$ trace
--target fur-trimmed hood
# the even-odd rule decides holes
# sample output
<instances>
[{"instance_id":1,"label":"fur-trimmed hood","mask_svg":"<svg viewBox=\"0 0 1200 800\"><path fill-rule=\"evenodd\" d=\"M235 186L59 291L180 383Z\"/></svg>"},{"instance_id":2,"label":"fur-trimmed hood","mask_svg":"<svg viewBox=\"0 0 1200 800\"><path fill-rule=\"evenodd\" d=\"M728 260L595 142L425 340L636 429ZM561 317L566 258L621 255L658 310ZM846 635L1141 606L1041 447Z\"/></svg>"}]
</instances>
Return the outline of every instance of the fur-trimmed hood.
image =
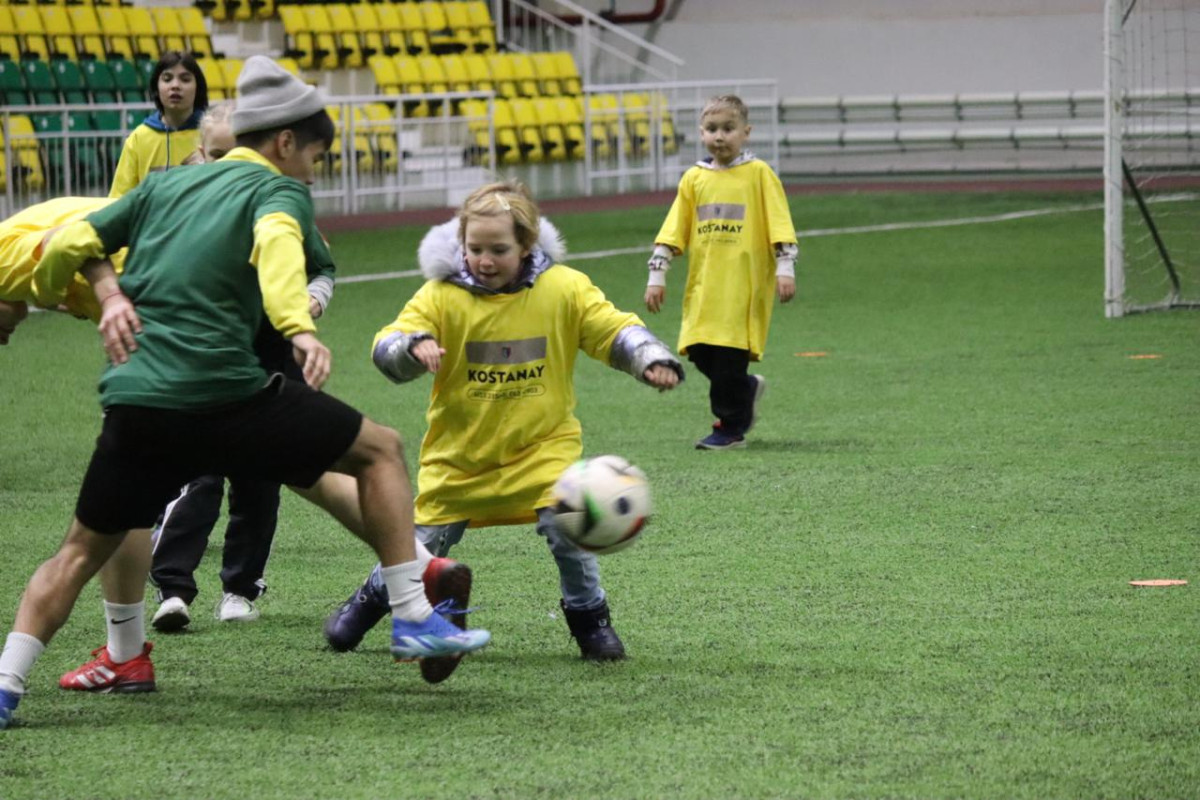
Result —
<instances>
[{"instance_id":1,"label":"fur-trimmed hood","mask_svg":"<svg viewBox=\"0 0 1200 800\"><path fill-rule=\"evenodd\" d=\"M459 219L455 218L449 221L431 228L422 240L418 249L418 262L423 275L430 280L445 280L473 291L488 291L475 283L466 267L463 249L458 239ZM517 285L531 285L537 275L566 258L566 244L558 230L550 221L543 217L540 221L539 239L526 259Z\"/></svg>"}]
</instances>

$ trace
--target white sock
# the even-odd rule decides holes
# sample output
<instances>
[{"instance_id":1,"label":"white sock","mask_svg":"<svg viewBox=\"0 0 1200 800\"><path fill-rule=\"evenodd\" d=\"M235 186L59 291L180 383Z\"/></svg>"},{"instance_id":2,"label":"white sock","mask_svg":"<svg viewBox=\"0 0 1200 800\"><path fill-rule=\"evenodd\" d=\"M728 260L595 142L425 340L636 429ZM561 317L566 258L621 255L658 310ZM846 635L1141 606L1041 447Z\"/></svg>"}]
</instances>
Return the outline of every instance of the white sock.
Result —
<instances>
[{"instance_id":1,"label":"white sock","mask_svg":"<svg viewBox=\"0 0 1200 800\"><path fill-rule=\"evenodd\" d=\"M144 601L134 604L116 604L105 601L104 606L108 639L107 647L110 659L115 663L123 663L136 657L143 652L145 643Z\"/></svg>"},{"instance_id":2,"label":"white sock","mask_svg":"<svg viewBox=\"0 0 1200 800\"><path fill-rule=\"evenodd\" d=\"M20 694L24 693L26 679L34 664L45 648L44 644L34 637L28 634L13 632L7 636L3 650L0 654L0 689Z\"/></svg>"},{"instance_id":3,"label":"white sock","mask_svg":"<svg viewBox=\"0 0 1200 800\"><path fill-rule=\"evenodd\" d=\"M425 565L419 558L413 561L381 568L381 574L387 588L393 617L413 622L423 621L433 613L426 597L422 578Z\"/></svg>"},{"instance_id":4,"label":"white sock","mask_svg":"<svg viewBox=\"0 0 1200 800\"><path fill-rule=\"evenodd\" d=\"M417 561L421 564L422 572L423 573L424 569L432 559L433 555L419 539L415 540L416 555Z\"/></svg>"}]
</instances>

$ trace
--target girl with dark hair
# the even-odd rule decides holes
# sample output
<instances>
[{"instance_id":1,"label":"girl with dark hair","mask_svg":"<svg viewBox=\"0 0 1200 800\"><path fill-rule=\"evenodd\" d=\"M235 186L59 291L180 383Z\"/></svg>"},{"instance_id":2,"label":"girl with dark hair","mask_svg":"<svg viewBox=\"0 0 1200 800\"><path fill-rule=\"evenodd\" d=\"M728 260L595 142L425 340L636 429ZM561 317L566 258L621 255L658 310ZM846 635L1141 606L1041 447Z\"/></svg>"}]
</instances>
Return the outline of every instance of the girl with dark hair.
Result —
<instances>
[{"instance_id":1,"label":"girl with dark hair","mask_svg":"<svg viewBox=\"0 0 1200 800\"><path fill-rule=\"evenodd\" d=\"M171 51L163 52L151 76L149 94L157 109L134 130L125 141L115 173L109 197L118 198L136 186L151 172L178 166L198 147L200 138L199 122L208 106L207 85L205 77L191 52Z\"/></svg>"}]
</instances>

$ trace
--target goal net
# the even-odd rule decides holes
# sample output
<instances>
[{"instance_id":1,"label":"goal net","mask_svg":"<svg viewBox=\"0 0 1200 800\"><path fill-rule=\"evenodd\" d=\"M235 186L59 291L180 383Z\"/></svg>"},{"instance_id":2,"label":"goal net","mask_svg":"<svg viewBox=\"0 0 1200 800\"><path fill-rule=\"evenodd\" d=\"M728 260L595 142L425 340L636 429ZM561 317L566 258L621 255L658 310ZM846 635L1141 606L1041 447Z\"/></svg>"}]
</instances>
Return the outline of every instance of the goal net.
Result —
<instances>
[{"instance_id":1,"label":"goal net","mask_svg":"<svg viewBox=\"0 0 1200 800\"><path fill-rule=\"evenodd\" d=\"M1119 317L1133 312L1172 308L1200 308L1200 0L1106 0L1105 161L1106 317Z\"/></svg>"}]
</instances>

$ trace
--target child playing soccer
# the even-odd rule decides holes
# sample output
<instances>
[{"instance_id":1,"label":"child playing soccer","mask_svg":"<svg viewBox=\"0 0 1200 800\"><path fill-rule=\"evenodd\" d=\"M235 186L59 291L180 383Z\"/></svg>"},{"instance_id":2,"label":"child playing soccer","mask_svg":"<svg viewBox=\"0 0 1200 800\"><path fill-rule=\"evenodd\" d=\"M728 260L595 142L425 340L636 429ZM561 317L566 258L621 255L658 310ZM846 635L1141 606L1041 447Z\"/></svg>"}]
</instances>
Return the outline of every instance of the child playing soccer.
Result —
<instances>
[{"instance_id":1,"label":"child playing soccer","mask_svg":"<svg viewBox=\"0 0 1200 800\"><path fill-rule=\"evenodd\" d=\"M742 148L751 132L746 105L737 96L727 95L710 99L701 113L700 137L711 156L692 166L681 178L677 196L655 240L645 298L647 309L657 314L665 298L666 274L672 257L690 249L687 281L684 292L682 325L678 347L710 381L710 407L716 420L711 433L695 443L698 449L722 450L745 446L745 437L756 421L756 406L767 385L763 376L748 374L749 362L762 360L775 296L784 304L795 295L794 264L798 252L795 232L782 184L769 166Z\"/></svg>"},{"instance_id":2,"label":"child playing soccer","mask_svg":"<svg viewBox=\"0 0 1200 800\"><path fill-rule=\"evenodd\" d=\"M200 140L199 123L208 105L207 86L204 74L192 54L172 50L163 53L151 74L149 94L156 110L131 132L123 144L109 196L116 199L142 182L150 172L170 169L181 164L196 150Z\"/></svg>"},{"instance_id":3,"label":"child playing soccer","mask_svg":"<svg viewBox=\"0 0 1200 800\"><path fill-rule=\"evenodd\" d=\"M357 515L357 533L384 563L393 617L392 654L398 661L457 656L486 646L490 633L457 629L427 601L412 526L411 494L397 434L319 390L330 374L331 354L315 335L304 279L304 239L313 230L311 198L305 185L336 134L321 94L263 56L249 57L238 81L239 104L232 123L239 147L217 163L152 176L122 199L55 234L34 273L34 296L43 305L57 305L80 267L128 245L131 255L119 283L113 271L89 277L103 310L99 326L111 364L101 377L102 429L81 487L73 519L60 549L31 576L0 656L0 730L9 725L36 660L69 616L83 586L111 559L121 568L105 586L106 601L141 605L150 553L119 553L129 532L145 534L178 488L201 474L218 474L266 479L287 484L341 518ZM303 371L303 383L266 374L251 345L264 315L290 342ZM148 643L126 661L113 656L112 641L93 663L93 675L102 676L136 663L120 691L144 691L155 684ZM323 491L320 482L327 472L338 473L358 489L353 513ZM142 631L123 639L144 642Z\"/></svg>"},{"instance_id":4,"label":"child playing soccer","mask_svg":"<svg viewBox=\"0 0 1200 800\"><path fill-rule=\"evenodd\" d=\"M573 546L555 530L551 508L553 484L566 467L581 457L581 425L574 415L573 367L579 350L663 391L673 388L684 377L681 364L635 315L618 311L585 275L559 263L565 251L552 225L540 219L536 205L520 185L499 183L479 188L466 199L455 220L432 229L419 247L419 261L428 280L374 341L373 362L392 381L403 384L431 371L434 377L427 417L429 428L421 447L416 506L417 537L437 556L444 556L468 528L534 522L557 563L566 621L586 660L623 659L625 648L614 631L595 556ZM386 611L388 595L377 570L327 621L324 634L334 650L351 650Z\"/></svg>"}]
</instances>

